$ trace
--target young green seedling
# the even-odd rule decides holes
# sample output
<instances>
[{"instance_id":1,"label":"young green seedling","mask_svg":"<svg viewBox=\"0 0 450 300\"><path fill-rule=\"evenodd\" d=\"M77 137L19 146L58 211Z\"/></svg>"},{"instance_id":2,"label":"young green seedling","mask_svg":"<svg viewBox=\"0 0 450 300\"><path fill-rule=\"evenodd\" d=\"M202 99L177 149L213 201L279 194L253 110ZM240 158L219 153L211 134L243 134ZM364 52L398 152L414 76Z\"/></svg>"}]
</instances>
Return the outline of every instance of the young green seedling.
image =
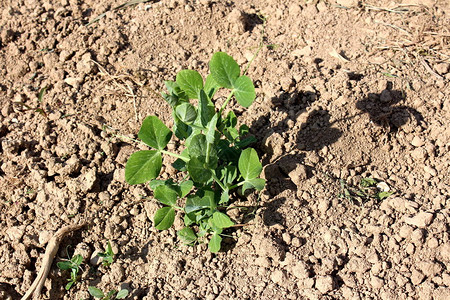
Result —
<instances>
[{"instance_id":1,"label":"young green seedling","mask_svg":"<svg viewBox=\"0 0 450 300\"><path fill-rule=\"evenodd\" d=\"M102 253L98 253L98 256L103 258L103 260L102 262L103 266L110 266L112 263L114 259L114 255L110 242L108 241L107 247L106 251Z\"/></svg>"},{"instance_id":2,"label":"young green seedling","mask_svg":"<svg viewBox=\"0 0 450 300\"><path fill-rule=\"evenodd\" d=\"M83 261L83 257L79 254L74 256L69 260L64 261L60 262L57 263L57 267L62 270L70 270L70 279L68 279L68 283L66 284L65 289L68 290L72 287L73 284L77 282L79 278L79 274L80 266L81 265Z\"/></svg>"},{"instance_id":3,"label":"young green seedling","mask_svg":"<svg viewBox=\"0 0 450 300\"><path fill-rule=\"evenodd\" d=\"M209 239L209 248L212 253L220 251L223 230L235 224L226 213L232 191L238 189L241 194L245 194L246 190L253 189L260 191L264 188L265 180L259 177L262 170L262 166L256 151L248 146L256 140L253 136L248 137L249 129L246 125L237 126L237 117L232 110L224 115L225 108L233 97L243 107L249 107L256 97L254 85L250 78L241 74L240 67L232 57L222 52L216 52L209 63L210 72L205 81L196 70L182 70L176 76L176 81L166 81L167 93L161 94L171 107L174 124L171 130L157 116L150 116L145 119L138 134L139 139L153 149L135 152L130 156L125 169L125 179L130 184L140 184L149 182L155 198L165 205L155 213L154 224L157 229L164 230L172 226L177 210L183 211L185 227L176 233L184 244L195 244L199 238ZM177 182L173 180L158 180L162 165L162 154L178 158L173 164L174 169L187 174L184 180ZM174 135L184 143L185 149L179 153L168 152L165 148ZM219 88L231 90L223 104L217 110L213 98ZM184 208L178 205L180 199L185 199Z\"/></svg>"},{"instance_id":4,"label":"young green seedling","mask_svg":"<svg viewBox=\"0 0 450 300\"><path fill-rule=\"evenodd\" d=\"M115 290L110 291L106 295L101 289L91 286L88 287L88 293L89 291L90 295L96 298L100 298L100 300L106 300L123 299L128 296L129 292L128 290L124 289L120 290L119 292Z\"/></svg>"},{"instance_id":5,"label":"young green seedling","mask_svg":"<svg viewBox=\"0 0 450 300\"><path fill-rule=\"evenodd\" d=\"M362 178L357 188L351 187L342 179L339 180L340 182L342 192L338 196L350 200L358 201L358 198L362 202L367 201L371 199L383 200L388 197L394 193L394 191L385 191L380 188L382 183L372 178Z\"/></svg>"},{"instance_id":6,"label":"young green seedling","mask_svg":"<svg viewBox=\"0 0 450 300\"><path fill-rule=\"evenodd\" d=\"M34 110L34 111L39 113L46 117L47 117L47 114L42 107L43 98L45 93L47 89L47 87L43 87L45 88L41 88L39 92L38 97L39 106L35 107L32 107L28 105L21 101L17 101L13 103L15 103L25 107L25 110Z\"/></svg>"}]
</instances>

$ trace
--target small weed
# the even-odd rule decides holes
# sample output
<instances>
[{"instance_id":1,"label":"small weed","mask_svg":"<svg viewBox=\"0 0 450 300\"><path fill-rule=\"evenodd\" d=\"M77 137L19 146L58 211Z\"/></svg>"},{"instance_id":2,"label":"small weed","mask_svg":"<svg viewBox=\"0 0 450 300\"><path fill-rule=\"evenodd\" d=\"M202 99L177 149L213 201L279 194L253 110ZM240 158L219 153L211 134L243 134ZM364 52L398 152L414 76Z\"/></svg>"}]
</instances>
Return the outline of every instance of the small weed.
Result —
<instances>
[{"instance_id":1,"label":"small weed","mask_svg":"<svg viewBox=\"0 0 450 300\"><path fill-rule=\"evenodd\" d=\"M34 110L34 111L39 113L46 117L47 115L47 114L41 106L42 106L43 97L47 88L48 87L43 87L45 88L41 88L38 95L38 99L39 105L35 107L32 107L28 105L21 101L17 101L13 103L18 104L24 107L26 111L27 110Z\"/></svg>"},{"instance_id":2,"label":"small weed","mask_svg":"<svg viewBox=\"0 0 450 300\"><path fill-rule=\"evenodd\" d=\"M357 187L352 187L347 184L343 179L339 179L340 184L341 188L341 192L339 195L340 198L345 198L353 201L362 203L371 199L383 200L388 197L394 193L393 191L386 190L384 182L380 182L372 178L362 178L360 182Z\"/></svg>"},{"instance_id":3,"label":"small weed","mask_svg":"<svg viewBox=\"0 0 450 300\"><path fill-rule=\"evenodd\" d=\"M250 107L256 96L255 89L252 80L245 75L241 75L240 67L232 57L222 52L214 54L209 64L211 73L204 80L198 72L193 70L182 70L176 76L176 81L165 81L168 93L162 93L163 97L172 108L174 123L171 131L157 116L149 116L143 122L138 135L139 139L155 150L145 150L136 152L130 156L125 169L125 179L130 184L140 184L148 182L155 198L164 206L155 213L154 224L157 229L165 230L171 227L175 220L176 210L184 212L184 228L176 233L183 243L191 245L204 239L209 240L209 250L214 253L220 250L223 230L236 225L226 213L229 206L231 191L236 190L244 196L246 190L255 189L260 192L265 186L265 180L259 177L262 170L262 165L255 149L247 147L257 139L249 135L249 128L245 124L236 129L238 122L236 114L231 110L226 115L222 112L233 97L242 107ZM157 180L162 167L162 154L173 156L178 159L171 165L179 171L187 173L184 179L178 183L171 179L165 180ZM174 134L187 147L179 154L164 150ZM217 112L213 100L214 94L221 88L232 90ZM185 199L184 209L177 204L178 199ZM196 108L189 99L194 99L193 103L199 103Z\"/></svg>"},{"instance_id":4,"label":"small weed","mask_svg":"<svg viewBox=\"0 0 450 300\"><path fill-rule=\"evenodd\" d=\"M119 299L123 299L128 296L129 292L128 290L124 289L123 289L119 291L113 290L109 292L106 294L100 289L89 285L88 290L90 294L90 295L96 298L100 298L100 300L108 300Z\"/></svg>"},{"instance_id":5,"label":"small weed","mask_svg":"<svg viewBox=\"0 0 450 300\"><path fill-rule=\"evenodd\" d=\"M102 253L98 253L98 256L103 258L103 260L102 262L103 266L110 266L112 263L114 259L114 255L110 242L108 241L107 247L106 251Z\"/></svg>"},{"instance_id":6,"label":"small weed","mask_svg":"<svg viewBox=\"0 0 450 300\"><path fill-rule=\"evenodd\" d=\"M68 290L72 287L72 285L78 281L79 277L79 270L81 269L80 265L81 265L83 261L83 257L79 254L74 256L71 259L57 263L57 267L62 270L70 270L70 279L68 279L68 283L66 284L65 289ZM70 257L69 254L68 257Z\"/></svg>"}]
</instances>

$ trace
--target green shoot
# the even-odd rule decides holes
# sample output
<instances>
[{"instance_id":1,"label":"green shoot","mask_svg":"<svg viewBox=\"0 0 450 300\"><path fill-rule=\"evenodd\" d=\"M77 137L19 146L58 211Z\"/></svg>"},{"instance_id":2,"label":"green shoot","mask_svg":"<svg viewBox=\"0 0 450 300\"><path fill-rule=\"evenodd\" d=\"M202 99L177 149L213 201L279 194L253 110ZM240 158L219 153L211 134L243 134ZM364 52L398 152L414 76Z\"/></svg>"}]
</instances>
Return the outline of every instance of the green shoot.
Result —
<instances>
[{"instance_id":1,"label":"green shoot","mask_svg":"<svg viewBox=\"0 0 450 300\"><path fill-rule=\"evenodd\" d=\"M98 253L98 256L102 258L103 258L102 264L104 265L102 266L110 266L112 263L114 259L114 255L110 242L108 241L107 247L106 251L102 253Z\"/></svg>"},{"instance_id":2,"label":"green shoot","mask_svg":"<svg viewBox=\"0 0 450 300\"><path fill-rule=\"evenodd\" d=\"M79 254L74 256L71 259L60 262L57 263L57 267L62 270L70 270L70 277L68 280L68 282L65 287L66 290L69 290L72 286L74 284L78 281L79 277L79 273L80 267L83 261L83 257Z\"/></svg>"},{"instance_id":3,"label":"green shoot","mask_svg":"<svg viewBox=\"0 0 450 300\"><path fill-rule=\"evenodd\" d=\"M394 193L394 191L390 191L382 190L380 188L381 183L375 179L371 178L362 178L359 183L358 187L352 187L347 184L343 179L340 179L341 192L339 195L340 198L344 198L355 201L361 200L360 202L367 201L371 199L383 200L388 197Z\"/></svg>"},{"instance_id":4,"label":"green shoot","mask_svg":"<svg viewBox=\"0 0 450 300\"><path fill-rule=\"evenodd\" d=\"M124 289L120 290L119 292L115 290L110 291L106 295L101 289L91 286L88 287L88 293L89 291L90 295L96 298L100 298L100 300L109 300L120 299L124 299L128 296L129 292L128 290Z\"/></svg>"}]
</instances>

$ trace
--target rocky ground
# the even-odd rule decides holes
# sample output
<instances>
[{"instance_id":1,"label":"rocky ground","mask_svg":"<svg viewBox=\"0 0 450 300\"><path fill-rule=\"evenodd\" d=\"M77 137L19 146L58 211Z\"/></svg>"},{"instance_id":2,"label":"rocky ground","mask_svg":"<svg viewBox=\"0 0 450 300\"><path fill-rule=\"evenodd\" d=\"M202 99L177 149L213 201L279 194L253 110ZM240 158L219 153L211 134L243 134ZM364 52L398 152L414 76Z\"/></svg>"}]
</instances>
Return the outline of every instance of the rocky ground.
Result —
<instances>
[{"instance_id":1,"label":"rocky ground","mask_svg":"<svg viewBox=\"0 0 450 300\"><path fill-rule=\"evenodd\" d=\"M40 268L46 245L56 231L67 224L89 223L81 230L75 231L63 240L55 261L61 261L76 252L84 256L80 281L68 291L63 290L69 275L53 265L43 290L43 299L89 299L88 286L96 286L104 290L127 288L132 299L450 299L450 242L449 238L450 190L450 22L448 1L291 1L259 0L237 1L185 0L154 1L113 9L127 1L83 0L42 1L38 0L2 0L0 26L0 299L19 299L27 291ZM171 125L169 107L158 95L163 89L163 80L173 80L179 70L189 68L208 74L208 62L215 51L226 51L244 68L261 45L261 50L247 72L256 85L257 99L248 110L234 105L240 122L248 125L259 142L254 146L262 157L267 184L255 213L236 212L232 218L246 225L232 232L221 252L213 256L205 245L181 246L173 229L160 233L151 222L158 206L146 185L130 186L124 181L124 167L129 155L141 147L128 138L135 138L144 117L157 114L167 125ZM97 254L103 251L109 240L116 255L111 267L102 266ZM363 178L375 179L379 188L364 188L359 185ZM367 197L380 190L395 192L385 199ZM167 160L163 179L175 172ZM248 201L238 200L241 205L256 205L255 194ZM106 12L98 22L87 24ZM42 97L38 93L46 87Z\"/></svg>"}]
</instances>

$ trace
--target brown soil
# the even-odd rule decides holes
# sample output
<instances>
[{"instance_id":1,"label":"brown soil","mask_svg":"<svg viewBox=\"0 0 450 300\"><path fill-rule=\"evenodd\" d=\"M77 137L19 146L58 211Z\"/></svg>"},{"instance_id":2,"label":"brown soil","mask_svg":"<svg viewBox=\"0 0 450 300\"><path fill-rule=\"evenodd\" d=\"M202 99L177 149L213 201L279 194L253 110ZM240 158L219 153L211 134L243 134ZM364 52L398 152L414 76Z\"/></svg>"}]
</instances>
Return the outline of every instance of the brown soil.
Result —
<instances>
[{"instance_id":1,"label":"brown soil","mask_svg":"<svg viewBox=\"0 0 450 300\"><path fill-rule=\"evenodd\" d=\"M55 261L67 258L66 250L82 254L85 259L81 279L68 293L63 289L69 274L59 271L54 263L42 292L45 299L89 299L87 287L93 285L106 290L128 288L132 299L450 299L450 242L449 237L450 179L450 11L447 1L308 1L240 0L233 1L189 0L152 1L109 12L95 24L84 26L98 15L126 2L99 0L2 0L0 28L0 299L21 299L39 271L47 242L57 230L69 224L87 222L91 225L64 238ZM215 51L226 51L244 68L262 41L263 47L247 72L257 87L257 100L248 110L235 106L242 123L247 123L259 141L255 146L263 160L267 187L261 197L261 206L253 217L237 211L232 218L246 225L233 233L217 256L208 252L205 244L192 247L179 245L174 229L158 233L151 221L158 206L146 185L130 186L124 182L124 167L128 156L140 147L119 135L135 138L144 117L156 114L170 126L170 107L158 96L166 79L174 79L176 72L187 67L208 74L208 62ZM384 200L338 197L346 189L355 188L365 176L376 179L395 193ZM99 265L98 254L110 240L117 255L110 268ZM38 92L47 86L42 102L38 102ZM266 16L265 23L257 15Z\"/></svg>"}]
</instances>

